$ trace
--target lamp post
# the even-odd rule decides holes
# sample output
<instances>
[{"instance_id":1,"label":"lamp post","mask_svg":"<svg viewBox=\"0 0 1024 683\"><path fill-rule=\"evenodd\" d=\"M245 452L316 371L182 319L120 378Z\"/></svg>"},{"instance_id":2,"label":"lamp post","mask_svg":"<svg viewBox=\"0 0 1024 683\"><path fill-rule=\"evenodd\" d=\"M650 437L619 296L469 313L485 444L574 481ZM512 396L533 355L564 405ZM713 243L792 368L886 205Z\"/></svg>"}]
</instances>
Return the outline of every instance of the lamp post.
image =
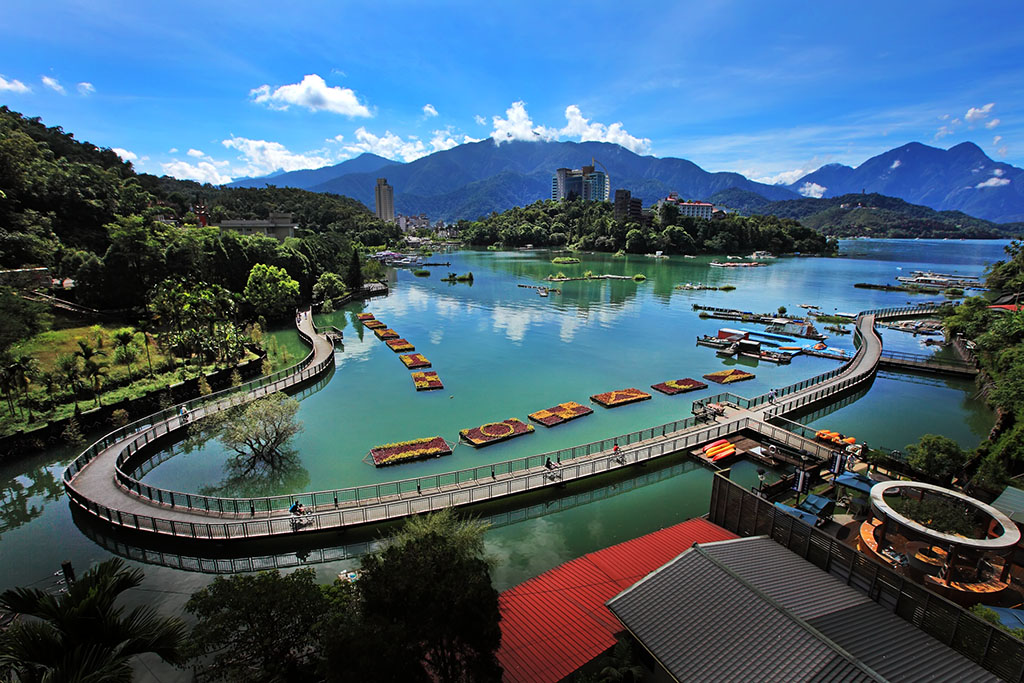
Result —
<instances>
[{"instance_id":1,"label":"lamp post","mask_svg":"<svg viewBox=\"0 0 1024 683\"><path fill-rule=\"evenodd\" d=\"M758 496L763 498L763 487L766 477L766 469L759 467L756 471L759 481Z\"/></svg>"}]
</instances>

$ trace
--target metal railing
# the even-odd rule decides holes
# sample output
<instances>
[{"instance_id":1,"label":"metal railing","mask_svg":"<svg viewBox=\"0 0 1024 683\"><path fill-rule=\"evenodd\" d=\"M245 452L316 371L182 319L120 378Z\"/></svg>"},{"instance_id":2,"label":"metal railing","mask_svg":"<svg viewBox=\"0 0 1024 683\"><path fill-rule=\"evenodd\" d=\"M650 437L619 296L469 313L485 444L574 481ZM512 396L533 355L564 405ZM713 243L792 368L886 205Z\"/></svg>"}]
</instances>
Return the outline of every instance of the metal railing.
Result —
<instances>
[{"instance_id":1,"label":"metal railing","mask_svg":"<svg viewBox=\"0 0 1024 683\"><path fill-rule=\"evenodd\" d=\"M1021 682L1024 678L1024 642L978 617L827 534L784 512L720 474L713 478L709 521L742 536L766 536L862 593L877 603L1003 680Z\"/></svg>"},{"instance_id":2,"label":"metal railing","mask_svg":"<svg viewBox=\"0 0 1024 683\"><path fill-rule=\"evenodd\" d=\"M929 364L938 367L948 367L953 369L974 370L976 365L965 360L950 358L942 358L929 354L921 354L893 351L883 351L881 355L881 359L890 359L898 361L905 361L910 363Z\"/></svg>"}]
</instances>

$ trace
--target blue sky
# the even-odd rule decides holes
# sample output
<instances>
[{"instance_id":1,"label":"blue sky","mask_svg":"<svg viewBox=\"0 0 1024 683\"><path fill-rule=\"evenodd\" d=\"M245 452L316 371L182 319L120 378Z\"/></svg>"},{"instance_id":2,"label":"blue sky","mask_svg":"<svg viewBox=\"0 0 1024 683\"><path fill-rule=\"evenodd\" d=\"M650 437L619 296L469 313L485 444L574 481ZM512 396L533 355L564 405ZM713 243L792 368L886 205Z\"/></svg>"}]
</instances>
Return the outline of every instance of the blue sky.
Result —
<instances>
[{"instance_id":1,"label":"blue sky","mask_svg":"<svg viewBox=\"0 0 1024 683\"><path fill-rule=\"evenodd\" d=\"M913 140L945 148L970 139L996 160L1024 167L1024 24L1020 2L798 2L718 1L658 3L568 2L292 2L50 2L6 0L0 24L0 103L124 155L141 171L210 181L332 164L368 151L402 161L475 139L597 139L618 142L640 153L688 158L709 171L732 170L760 180L791 180L830 161L856 165L873 155Z\"/></svg>"}]
</instances>

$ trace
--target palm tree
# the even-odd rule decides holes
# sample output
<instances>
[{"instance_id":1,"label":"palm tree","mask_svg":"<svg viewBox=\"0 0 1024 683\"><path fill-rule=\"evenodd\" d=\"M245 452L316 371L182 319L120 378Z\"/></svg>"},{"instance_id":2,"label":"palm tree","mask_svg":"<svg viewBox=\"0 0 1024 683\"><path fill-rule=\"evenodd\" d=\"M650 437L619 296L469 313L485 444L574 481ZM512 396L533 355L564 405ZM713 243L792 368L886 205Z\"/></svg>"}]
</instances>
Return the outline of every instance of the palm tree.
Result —
<instances>
[{"instance_id":1,"label":"palm tree","mask_svg":"<svg viewBox=\"0 0 1024 683\"><path fill-rule=\"evenodd\" d=\"M41 371L37 377L46 394L48 402L48 409L52 409L54 402L54 389L60 384L60 377L57 371Z\"/></svg>"},{"instance_id":2,"label":"palm tree","mask_svg":"<svg viewBox=\"0 0 1024 683\"><path fill-rule=\"evenodd\" d=\"M97 356L106 356L106 352L94 348L87 340L76 340L80 350L74 352L75 356L82 358L83 363L87 363L93 358Z\"/></svg>"},{"instance_id":3,"label":"palm tree","mask_svg":"<svg viewBox=\"0 0 1024 683\"><path fill-rule=\"evenodd\" d=\"M0 389L4 394L12 418L16 417L16 413L12 394L16 387L15 375L10 362L10 358L7 356L7 362L0 361Z\"/></svg>"},{"instance_id":4,"label":"palm tree","mask_svg":"<svg viewBox=\"0 0 1024 683\"><path fill-rule=\"evenodd\" d=\"M130 348L131 345L134 340L134 333L132 329L125 328L118 331L113 335L116 349L123 349L122 353L122 357L126 359L126 363L129 373L129 382L133 381L131 362L134 358L134 354Z\"/></svg>"},{"instance_id":5,"label":"palm tree","mask_svg":"<svg viewBox=\"0 0 1024 683\"><path fill-rule=\"evenodd\" d=\"M63 385L71 391L75 405L76 413L79 407L77 400L77 396L79 384L81 377L81 369L78 363L78 357L74 354L63 354L57 357L57 368L62 380Z\"/></svg>"},{"instance_id":6,"label":"palm tree","mask_svg":"<svg viewBox=\"0 0 1024 683\"><path fill-rule=\"evenodd\" d=\"M9 668L20 681L131 681L131 660L142 653L154 653L173 665L181 665L185 659L182 653L187 629L179 619L161 617L149 606L136 607L126 614L125 608L114 605L121 593L141 585L144 575L141 569L128 569L121 558L112 558L87 571L62 594L52 595L40 589L17 588L4 591L0 596L0 607L12 613L34 617L30 620L20 620L10 627L3 638L0 653L0 669Z\"/></svg>"},{"instance_id":7,"label":"palm tree","mask_svg":"<svg viewBox=\"0 0 1024 683\"><path fill-rule=\"evenodd\" d=\"M35 359L27 355L19 355L12 363L10 367L14 375L15 384L20 388L25 405L27 406L29 423L33 422L33 417L30 400L28 394L28 388L32 378L37 375L39 370L38 363Z\"/></svg>"},{"instance_id":8,"label":"palm tree","mask_svg":"<svg viewBox=\"0 0 1024 683\"><path fill-rule=\"evenodd\" d=\"M151 378L154 374L149 348L152 340L151 340L150 336L154 328L151 320L147 318L143 318L135 327L135 331L141 333L143 337L144 346L146 353Z\"/></svg>"},{"instance_id":9,"label":"palm tree","mask_svg":"<svg viewBox=\"0 0 1024 683\"><path fill-rule=\"evenodd\" d=\"M106 366L98 363L90 359L84 362L83 367L83 376L92 382L94 396L94 400L97 406L102 406L100 395L100 389L103 379L106 375Z\"/></svg>"}]
</instances>

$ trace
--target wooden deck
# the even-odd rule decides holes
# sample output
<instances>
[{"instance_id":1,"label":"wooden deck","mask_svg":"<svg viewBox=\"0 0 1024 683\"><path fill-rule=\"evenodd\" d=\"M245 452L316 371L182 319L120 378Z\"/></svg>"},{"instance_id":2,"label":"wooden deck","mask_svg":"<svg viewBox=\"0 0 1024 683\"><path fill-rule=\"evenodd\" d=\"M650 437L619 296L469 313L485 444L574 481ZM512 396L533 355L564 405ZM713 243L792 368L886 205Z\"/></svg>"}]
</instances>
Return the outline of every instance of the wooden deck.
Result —
<instances>
[{"instance_id":1,"label":"wooden deck","mask_svg":"<svg viewBox=\"0 0 1024 683\"><path fill-rule=\"evenodd\" d=\"M71 500L94 517L112 525L166 536L217 540L259 538L334 529L385 521L433 510L470 505L585 478L690 449L719 438L747 432L821 460L829 457L829 447L768 423L769 419L827 401L871 381L878 366L882 344L874 329L875 313L869 312L859 317L857 329L861 342L857 355L844 367L798 384L770 404L766 397L747 399L730 394L723 400L729 407L726 414L709 421L696 417L550 453L445 474L360 487L253 499L218 498L152 488L135 479L128 467L149 444L182 427L181 419L173 409L112 433L86 451L64 472L65 486ZM309 358L293 374L270 381L260 380L244 392L206 397L190 407L192 419L280 390L291 389L319 378L333 369L334 347L326 337L316 333L307 313L298 320L299 333L314 346ZM311 513L300 518L287 513L291 501L301 501ZM543 465L548 457L560 464L555 478ZM613 454L613 445L622 449Z\"/></svg>"}]
</instances>

